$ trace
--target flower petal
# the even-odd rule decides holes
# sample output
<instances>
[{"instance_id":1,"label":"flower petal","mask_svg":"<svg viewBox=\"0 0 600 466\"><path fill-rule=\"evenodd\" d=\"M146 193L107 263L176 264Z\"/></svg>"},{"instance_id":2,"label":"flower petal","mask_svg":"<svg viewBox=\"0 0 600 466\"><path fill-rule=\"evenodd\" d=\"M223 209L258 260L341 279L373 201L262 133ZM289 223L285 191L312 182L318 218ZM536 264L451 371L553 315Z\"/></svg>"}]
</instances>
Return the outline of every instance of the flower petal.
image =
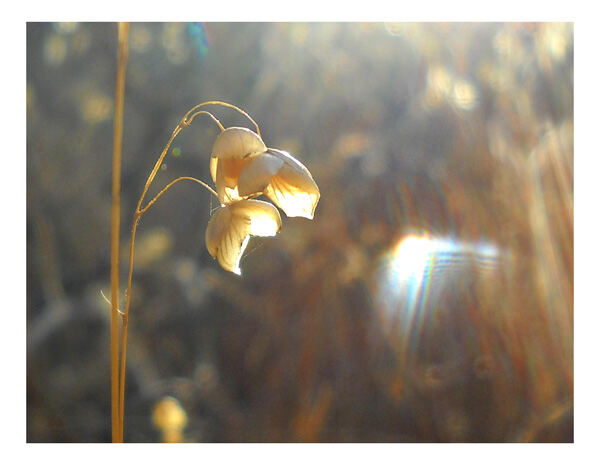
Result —
<instances>
[{"instance_id":1,"label":"flower petal","mask_svg":"<svg viewBox=\"0 0 600 466\"><path fill-rule=\"evenodd\" d=\"M248 218L250 222L248 233L254 236L275 236L280 229L282 224L281 217L278 210L271 204L265 201L253 200L244 200L231 205L235 217L239 217Z\"/></svg>"},{"instance_id":2,"label":"flower petal","mask_svg":"<svg viewBox=\"0 0 600 466\"><path fill-rule=\"evenodd\" d=\"M209 253L214 259L217 255L217 253L220 246L221 240L231 222L232 210L220 206L214 213L210 219L206 230L205 237L206 246Z\"/></svg>"},{"instance_id":3,"label":"flower petal","mask_svg":"<svg viewBox=\"0 0 600 466\"><path fill-rule=\"evenodd\" d=\"M224 204L228 204L242 199L238 192L238 188L237 185L240 172L245 162L243 159L215 159L213 160L217 160L216 169L216 178L215 183L220 202Z\"/></svg>"},{"instance_id":4,"label":"flower petal","mask_svg":"<svg viewBox=\"0 0 600 466\"><path fill-rule=\"evenodd\" d=\"M248 196L262 193L271 181L271 179L279 170L283 166L284 161L278 157L265 152L247 161L240 172L238 183L238 191L241 196Z\"/></svg>"},{"instance_id":5,"label":"flower petal","mask_svg":"<svg viewBox=\"0 0 600 466\"><path fill-rule=\"evenodd\" d=\"M220 159L229 159L231 158L240 159L263 153L267 148L259 135L247 128L239 127L230 127L221 132L213 145L211 156Z\"/></svg>"},{"instance_id":6,"label":"flower petal","mask_svg":"<svg viewBox=\"0 0 600 466\"><path fill-rule=\"evenodd\" d=\"M228 204L244 198L245 197L239 195L237 185L241 168L248 159L266 151L266 147L260 136L247 128L239 127L230 127L221 132L215 141L212 151L210 162L210 170L211 176L217 188L217 192L221 203Z\"/></svg>"},{"instance_id":7,"label":"flower petal","mask_svg":"<svg viewBox=\"0 0 600 466\"><path fill-rule=\"evenodd\" d=\"M237 274L241 274L239 263L248 242L250 235L257 236L273 236L281 229L281 218L276 208L269 203L255 200L243 200L219 208L212 216L207 227L205 238L207 250L213 258L217 258L222 267L226 270Z\"/></svg>"},{"instance_id":8,"label":"flower petal","mask_svg":"<svg viewBox=\"0 0 600 466\"><path fill-rule=\"evenodd\" d=\"M211 157L210 160L210 172L213 182L216 183L217 165L219 159L215 157Z\"/></svg>"},{"instance_id":9,"label":"flower petal","mask_svg":"<svg viewBox=\"0 0 600 466\"><path fill-rule=\"evenodd\" d=\"M304 217L310 219L314 218L314 213L320 197L320 192L318 187L307 168L287 152L269 148L267 153L278 158L284 162L280 169L272 177L270 182L263 192L268 197L290 217Z\"/></svg>"}]
</instances>

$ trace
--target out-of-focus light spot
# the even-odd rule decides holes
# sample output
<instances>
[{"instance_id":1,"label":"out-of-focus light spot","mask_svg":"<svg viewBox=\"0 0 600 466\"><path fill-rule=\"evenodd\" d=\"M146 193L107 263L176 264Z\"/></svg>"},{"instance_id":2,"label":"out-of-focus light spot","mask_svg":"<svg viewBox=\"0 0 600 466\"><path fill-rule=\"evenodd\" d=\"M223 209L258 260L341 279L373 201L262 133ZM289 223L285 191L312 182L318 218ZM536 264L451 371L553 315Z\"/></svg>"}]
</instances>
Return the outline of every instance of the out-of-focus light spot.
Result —
<instances>
[{"instance_id":1,"label":"out-of-focus light spot","mask_svg":"<svg viewBox=\"0 0 600 466\"><path fill-rule=\"evenodd\" d=\"M58 22L53 24L54 28L56 31L61 33L68 34L75 32L79 27L79 23L75 22Z\"/></svg>"},{"instance_id":2,"label":"out-of-focus light spot","mask_svg":"<svg viewBox=\"0 0 600 466\"><path fill-rule=\"evenodd\" d=\"M548 53L553 60L559 62L564 59L570 40L570 29L568 23L544 23L538 39L542 44L542 46Z\"/></svg>"},{"instance_id":3,"label":"out-of-focus light spot","mask_svg":"<svg viewBox=\"0 0 600 466\"><path fill-rule=\"evenodd\" d=\"M309 25L305 23L297 23L290 26L291 42L297 46L302 46L306 43L308 36L309 29Z\"/></svg>"},{"instance_id":4,"label":"out-of-focus light spot","mask_svg":"<svg viewBox=\"0 0 600 466\"><path fill-rule=\"evenodd\" d=\"M361 248L350 245L344 249L344 257L345 261L338 274L339 278L342 283L348 283L362 276L366 267L367 261Z\"/></svg>"},{"instance_id":5,"label":"out-of-focus light spot","mask_svg":"<svg viewBox=\"0 0 600 466\"><path fill-rule=\"evenodd\" d=\"M184 36L185 28L185 23L168 23L164 25L162 37L162 44L166 51L167 57L168 60L175 65L180 65L186 62L189 57L189 50Z\"/></svg>"},{"instance_id":6,"label":"out-of-focus light spot","mask_svg":"<svg viewBox=\"0 0 600 466\"><path fill-rule=\"evenodd\" d=\"M58 35L51 35L45 43L43 53L45 59L48 64L55 66L62 64L66 57L67 53L67 45L66 41L62 36Z\"/></svg>"},{"instance_id":7,"label":"out-of-focus light spot","mask_svg":"<svg viewBox=\"0 0 600 466\"><path fill-rule=\"evenodd\" d=\"M341 135L337 140L332 150L333 156L337 158L344 159L360 155L366 150L370 143L370 138L365 133L359 132L349 133Z\"/></svg>"},{"instance_id":8,"label":"out-of-focus light spot","mask_svg":"<svg viewBox=\"0 0 600 466\"><path fill-rule=\"evenodd\" d=\"M468 433L469 422L467 417L461 412L457 410L452 410L446 414L443 419L443 427L451 441L457 442L464 441Z\"/></svg>"},{"instance_id":9,"label":"out-of-focus light spot","mask_svg":"<svg viewBox=\"0 0 600 466\"><path fill-rule=\"evenodd\" d=\"M437 65L429 68L428 75L427 80L428 84L425 95L425 99L424 103L426 107L437 108L447 102L452 92L454 79L445 66Z\"/></svg>"},{"instance_id":10,"label":"out-of-focus light spot","mask_svg":"<svg viewBox=\"0 0 600 466\"><path fill-rule=\"evenodd\" d=\"M175 443L183 441L183 431L188 421L187 414L177 399L173 397L167 396L160 400L154 407L152 416L153 424L162 432L162 441L168 443Z\"/></svg>"},{"instance_id":11,"label":"out-of-focus light spot","mask_svg":"<svg viewBox=\"0 0 600 466\"><path fill-rule=\"evenodd\" d=\"M443 66L434 66L429 70L428 77L429 85L434 89L439 92L443 94L448 94L452 88L452 84L453 80L451 75L447 69Z\"/></svg>"},{"instance_id":12,"label":"out-of-focus light spot","mask_svg":"<svg viewBox=\"0 0 600 466\"><path fill-rule=\"evenodd\" d=\"M91 43L91 38L89 30L80 30L75 33L72 38L72 50L74 55L78 56L82 55L88 51Z\"/></svg>"},{"instance_id":13,"label":"out-of-focus light spot","mask_svg":"<svg viewBox=\"0 0 600 466\"><path fill-rule=\"evenodd\" d=\"M91 92L84 95L81 102L81 112L84 119L90 123L98 123L111 117L113 105L112 100L107 96L98 92Z\"/></svg>"},{"instance_id":14,"label":"out-of-focus light spot","mask_svg":"<svg viewBox=\"0 0 600 466\"><path fill-rule=\"evenodd\" d=\"M199 305L204 301L211 286L205 278L203 271L198 266L195 260L187 258L180 258L175 265L175 275L179 284L182 288L189 303L193 304L195 306Z\"/></svg>"},{"instance_id":15,"label":"out-of-focus light spot","mask_svg":"<svg viewBox=\"0 0 600 466\"><path fill-rule=\"evenodd\" d=\"M455 83L453 90L453 100L455 105L465 110L470 110L476 106L477 100L477 91L473 85L466 81L459 81Z\"/></svg>"},{"instance_id":16,"label":"out-of-focus light spot","mask_svg":"<svg viewBox=\"0 0 600 466\"><path fill-rule=\"evenodd\" d=\"M548 47L550 51L552 56L559 61L563 59L565 55L566 51L566 41L564 37L558 34L552 34L548 40Z\"/></svg>"},{"instance_id":17,"label":"out-of-focus light spot","mask_svg":"<svg viewBox=\"0 0 600 466\"><path fill-rule=\"evenodd\" d=\"M130 42L132 50L139 52L143 52L147 50L151 44L152 36L149 30L146 26L139 24L133 24L131 30L131 37Z\"/></svg>"},{"instance_id":18,"label":"out-of-focus light spot","mask_svg":"<svg viewBox=\"0 0 600 466\"><path fill-rule=\"evenodd\" d=\"M517 66L523 64L527 58L527 54L519 37L509 30L503 30L497 33L494 38L493 45L495 49L500 56L501 62L506 66Z\"/></svg>"},{"instance_id":19,"label":"out-of-focus light spot","mask_svg":"<svg viewBox=\"0 0 600 466\"><path fill-rule=\"evenodd\" d=\"M496 34L493 44L495 48L499 54L510 56L514 56L520 48L520 43L518 38L512 33L508 31L501 31Z\"/></svg>"},{"instance_id":20,"label":"out-of-focus light spot","mask_svg":"<svg viewBox=\"0 0 600 466\"><path fill-rule=\"evenodd\" d=\"M161 227L157 227L141 235L136 241L136 266L143 267L147 267L152 264L161 259L171 251L174 242L171 233L166 229ZM122 260L127 260L129 245L123 251L123 256Z\"/></svg>"}]
</instances>

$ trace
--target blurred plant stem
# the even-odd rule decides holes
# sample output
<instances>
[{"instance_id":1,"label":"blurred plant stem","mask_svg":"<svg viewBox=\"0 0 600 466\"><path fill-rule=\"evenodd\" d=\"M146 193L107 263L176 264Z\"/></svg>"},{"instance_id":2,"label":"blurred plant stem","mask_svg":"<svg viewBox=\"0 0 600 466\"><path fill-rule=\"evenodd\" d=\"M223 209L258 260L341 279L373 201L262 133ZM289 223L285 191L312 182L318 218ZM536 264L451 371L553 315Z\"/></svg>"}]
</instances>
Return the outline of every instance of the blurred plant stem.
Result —
<instances>
[{"instance_id":1,"label":"blurred plant stem","mask_svg":"<svg viewBox=\"0 0 600 466\"><path fill-rule=\"evenodd\" d=\"M119 251L121 162L123 127L123 115L126 65L127 61L127 43L129 28L129 23L118 23L118 58L114 112L113 169L112 193L111 228L111 323L110 327L111 351L111 408L112 442L123 442L123 429L122 406L119 402L119 374L118 370L119 356L118 338L119 334L119 312L118 305L119 283Z\"/></svg>"}]
</instances>

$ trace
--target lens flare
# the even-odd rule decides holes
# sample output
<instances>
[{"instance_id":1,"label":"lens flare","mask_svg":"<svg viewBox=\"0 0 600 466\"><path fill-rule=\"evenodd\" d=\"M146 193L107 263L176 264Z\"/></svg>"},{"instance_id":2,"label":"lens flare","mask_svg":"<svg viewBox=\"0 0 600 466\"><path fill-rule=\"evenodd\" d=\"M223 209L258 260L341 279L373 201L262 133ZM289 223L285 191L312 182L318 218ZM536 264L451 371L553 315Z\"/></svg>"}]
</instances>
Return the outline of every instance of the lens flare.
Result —
<instances>
[{"instance_id":1,"label":"lens flare","mask_svg":"<svg viewBox=\"0 0 600 466\"><path fill-rule=\"evenodd\" d=\"M434 237L427 235L407 235L384 257L378 276L379 289L377 295L378 306L384 331L390 338L401 342L405 351L417 348L425 326L432 322L442 314L447 317L448 313L462 311L464 297L468 294L474 280L487 276L496 270L501 253L495 245L488 242L465 242L449 237Z\"/></svg>"},{"instance_id":2,"label":"lens flare","mask_svg":"<svg viewBox=\"0 0 600 466\"><path fill-rule=\"evenodd\" d=\"M196 52L199 58L203 58L208 52L209 48L209 40L206 25L202 23L198 22L188 23L187 30L188 34L192 39Z\"/></svg>"}]
</instances>

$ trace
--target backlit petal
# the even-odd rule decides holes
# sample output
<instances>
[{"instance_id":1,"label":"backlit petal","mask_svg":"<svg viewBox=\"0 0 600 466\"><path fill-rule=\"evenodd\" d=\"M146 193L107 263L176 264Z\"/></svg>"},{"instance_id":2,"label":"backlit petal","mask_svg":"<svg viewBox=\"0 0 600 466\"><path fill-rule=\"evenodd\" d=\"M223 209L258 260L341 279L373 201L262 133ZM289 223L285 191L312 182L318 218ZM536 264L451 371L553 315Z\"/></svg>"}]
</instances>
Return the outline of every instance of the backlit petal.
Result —
<instances>
[{"instance_id":1,"label":"backlit petal","mask_svg":"<svg viewBox=\"0 0 600 466\"><path fill-rule=\"evenodd\" d=\"M216 183L216 179L217 169L218 158L214 157L211 157L210 160L210 172L213 182Z\"/></svg>"},{"instance_id":2,"label":"backlit petal","mask_svg":"<svg viewBox=\"0 0 600 466\"><path fill-rule=\"evenodd\" d=\"M228 159L233 158L240 159L263 153L267 148L259 135L247 128L239 127L230 127L221 132L215 141L212 151L211 157L222 159Z\"/></svg>"},{"instance_id":3,"label":"backlit petal","mask_svg":"<svg viewBox=\"0 0 600 466\"><path fill-rule=\"evenodd\" d=\"M277 209L271 204L265 201L253 200L244 200L231 205L235 217L248 218L250 221L248 233L254 236L274 236L281 228L281 217Z\"/></svg>"},{"instance_id":4,"label":"backlit petal","mask_svg":"<svg viewBox=\"0 0 600 466\"><path fill-rule=\"evenodd\" d=\"M277 157L266 152L247 161L240 172L238 183L238 190L240 195L245 196L262 193L269 184L272 178L284 164L284 161Z\"/></svg>"},{"instance_id":5,"label":"backlit petal","mask_svg":"<svg viewBox=\"0 0 600 466\"><path fill-rule=\"evenodd\" d=\"M250 235L257 236L274 236L281 227L281 219L278 211L274 206L266 202L254 200L243 200L219 208L213 215L210 220L206 231L205 240L208 251L212 257L217 259L224 269L237 274L241 274L239 263L248 242Z\"/></svg>"},{"instance_id":6,"label":"backlit petal","mask_svg":"<svg viewBox=\"0 0 600 466\"><path fill-rule=\"evenodd\" d=\"M206 230L205 237L206 246L209 253L214 259L216 257L222 238L231 221L231 210L220 206L214 213L210 219Z\"/></svg>"},{"instance_id":7,"label":"backlit petal","mask_svg":"<svg viewBox=\"0 0 600 466\"><path fill-rule=\"evenodd\" d=\"M214 159L218 160L216 166L216 178L215 183L220 202L224 204L228 204L242 199L238 192L238 178L245 161L241 159Z\"/></svg>"},{"instance_id":8,"label":"backlit petal","mask_svg":"<svg viewBox=\"0 0 600 466\"><path fill-rule=\"evenodd\" d=\"M314 213L320 197L320 192L317 185L306 167L287 152L274 149L269 149L267 153L278 158L284 162L276 174L272 176L271 181L265 189L264 194L268 197L290 217L304 217L310 219L314 218Z\"/></svg>"}]
</instances>

